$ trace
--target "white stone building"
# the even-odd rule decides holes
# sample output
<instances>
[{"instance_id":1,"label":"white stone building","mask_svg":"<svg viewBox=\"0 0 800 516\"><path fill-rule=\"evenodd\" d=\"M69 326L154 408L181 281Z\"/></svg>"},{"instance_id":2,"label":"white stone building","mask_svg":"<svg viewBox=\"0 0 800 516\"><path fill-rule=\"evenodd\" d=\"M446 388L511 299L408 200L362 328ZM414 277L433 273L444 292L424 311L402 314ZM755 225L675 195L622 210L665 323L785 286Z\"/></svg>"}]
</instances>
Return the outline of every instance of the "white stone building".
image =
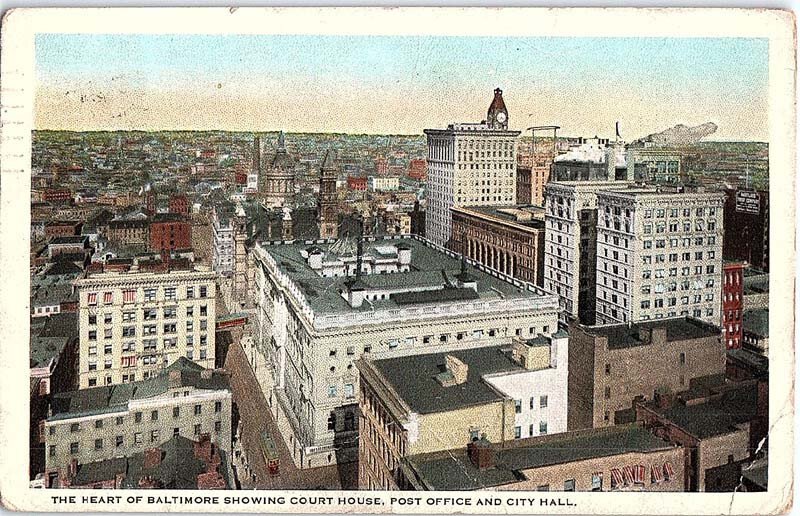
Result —
<instances>
[{"instance_id":1,"label":"white stone building","mask_svg":"<svg viewBox=\"0 0 800 516\"><path fill-rule=\"evenodd\" d=\"M427 156L428 175L426 197L426 237L436 244L446 246L450 240L452 222L450 208L454 206L481 206L514 204L516 197L516 183L517 141L520 131L508 130L508 112L502 99L502 91L497 89L485 121L478 123L452 123L445 129L426 129L428 151Z\"/></svg>"},{"instance_id":2,"label":"white stone building","mask_svg":"<svg viewBox=\"0 0 800 516\"><path fill-rule=\"evenodd\" d=\"M583 324L594 324L595 308L596 235L597 219L597 196L600 191L625 188L631 183L612 181L572 181L568 182L550 182L545 189L545 238L544 261L544 289L558 296L561 310L566 314L580 319Z\"/></svg>"},{"instance_id":3,"label":"white stone building","mask_svg":"<svg viewBox=\"0 0 800 516\"><path fill-rule=\"evenodd\" d=\"M598 324L606 324L683 316L689 316L719 325L721 298L723 217L724 197L723 193L672 187L632 188L627 190L605 191L598 194L597 247L596 319Z\"/></svg>"},{"instance_id":4,"label":"white stone building","mask_svg":"<svg viewBox=\"0 0 800 516\"><path fill-rule=\"evenodd\" d=\"M80 389L104 385L127 383L152 377L183 356L207 368L213 368L215 363L215 324L216 274L201 266L191 270L172 270L168 272L147 272L136 270L134 265L129 272L107 272L90 275L75 281L79 306L78 320L79 338L78 376Z\"/></svg>"},{"instance_id":5,"label":"white stone building","mask_svg":"<svg viewBox=\"0 0 800 516\"><path fill-rule=\"evenodd\" d=\"M296 464L304 469L355 459L357 440L357 412L358 372L353 363L364 354L378 358L507 344L518 336L550 335L558 330L558 310L556 298L531 285L480 266L468 265L453 253L414 237L366 241L360 254L357 245L343 240L285 244L261 244L255 248L256 313L254 343L247 354ZM354 273L360 263L361 274Z\"/></svg>"},{"instance_id":6,"label":"white stone building","mask_svg":"<svg viewBox=\"0 0 800 516\"><path fill-rule=\"evenodd\" d=\"M567 431L568 399L568 349L569 341L567 331L561 330L548 337L542 336L527 340L515 341L513 354L519 361L522 357L523 369L513 370L484 375L483 380L514 401L515 405L514 430L514 438L524 438L559 433Z\"/></svg>"}]
</instances>

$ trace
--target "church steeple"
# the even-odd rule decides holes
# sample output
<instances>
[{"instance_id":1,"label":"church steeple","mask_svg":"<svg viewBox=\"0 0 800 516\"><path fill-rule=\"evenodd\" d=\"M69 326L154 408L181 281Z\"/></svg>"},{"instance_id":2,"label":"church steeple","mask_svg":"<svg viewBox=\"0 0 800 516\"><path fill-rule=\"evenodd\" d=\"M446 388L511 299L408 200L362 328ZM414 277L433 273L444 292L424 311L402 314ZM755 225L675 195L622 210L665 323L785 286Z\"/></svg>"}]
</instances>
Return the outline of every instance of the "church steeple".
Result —
<instances>
[{"instance_id":1,"label":"church steeple","mask_svg":"<svg viewBox=\"0 0 800 516\"><path fill-rule=\"evenodd\" d=\"M265 203L268 207L294 207L294 184L295 176L294 165L286 149L284 132L282 131L278 134L277 149L270 166L266 172L264 181Z\"/></svg>"}]
</instances>

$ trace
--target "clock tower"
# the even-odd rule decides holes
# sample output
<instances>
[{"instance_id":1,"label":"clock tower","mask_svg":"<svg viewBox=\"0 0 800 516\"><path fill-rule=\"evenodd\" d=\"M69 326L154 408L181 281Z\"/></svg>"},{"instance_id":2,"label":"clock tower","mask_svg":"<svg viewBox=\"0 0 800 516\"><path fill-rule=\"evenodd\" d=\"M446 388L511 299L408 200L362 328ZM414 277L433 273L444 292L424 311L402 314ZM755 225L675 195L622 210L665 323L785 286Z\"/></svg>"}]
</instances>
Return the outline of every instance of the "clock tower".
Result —
<instances>
[{"instance_id":1,"label":"clock tower","mask_svg":"<svg viewBox=\"0 0 800 516\"><path fill-rule=\"evenodd\" d=\"M489 107L487 115L487 123L490 128L495 129L508 130L508 112L502 97L502 91L499 87L494 90L494 97Z\"/></svg>"}]
</instances>

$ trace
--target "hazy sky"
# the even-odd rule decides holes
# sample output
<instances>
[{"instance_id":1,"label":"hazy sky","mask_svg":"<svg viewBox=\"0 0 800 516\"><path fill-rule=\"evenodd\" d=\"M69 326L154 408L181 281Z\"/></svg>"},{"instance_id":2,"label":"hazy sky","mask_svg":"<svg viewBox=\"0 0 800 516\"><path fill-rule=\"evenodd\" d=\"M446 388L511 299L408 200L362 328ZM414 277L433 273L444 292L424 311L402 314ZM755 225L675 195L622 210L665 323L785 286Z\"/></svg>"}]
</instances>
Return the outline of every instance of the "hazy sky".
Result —
<instances>
[{"instance_id":1,"label":"hazy sky","mask_svg":"<svg viewBox=\"0 0 800 516\"><path fill-rule=\"evenodd\" d=\"M681 123L694 126L711 120L720 127L711 140L767 140L768 43L766 39L716 38L571 38L386 36L137 35L43 34L36 37L37 94L36 99L36 128L41 129L197 129L319 131L416 134L457 121L479 121L484 118L495 87L503 88L512 128L554 124L562 126L562 135L611 136L616 119L620 121L623 138L630 140Z\"/></svg>"}]
</instances>

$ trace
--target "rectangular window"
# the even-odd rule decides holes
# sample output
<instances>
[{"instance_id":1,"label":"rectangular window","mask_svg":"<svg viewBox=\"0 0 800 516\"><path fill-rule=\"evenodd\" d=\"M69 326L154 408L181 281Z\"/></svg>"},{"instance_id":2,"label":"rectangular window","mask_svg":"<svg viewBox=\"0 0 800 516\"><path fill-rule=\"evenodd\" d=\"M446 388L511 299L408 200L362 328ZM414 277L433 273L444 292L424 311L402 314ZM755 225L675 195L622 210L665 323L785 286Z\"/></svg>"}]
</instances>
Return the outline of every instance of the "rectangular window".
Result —
<instances>
[{"instance_id":1,"label":"rectangular window","mask_svg":"<svg viewBox=\"0 0 800 516\"><path fill-rule=\"evenodd\" d=\"M164 290L165 300L176 300L177 298L177 288L175 287L165 287Z\"/></svg>"},{"instance_id":2,"label":"rectangular window","mask_svg":"<svg viewBox=\"0 0 800 516\"><path fill-rule=\"evenodd\" d=\"M194 404L194 415L201 415L202 411L202 407L200 404L196 404L195 406Z\"/></svg>"},{"instance_id":3,"label":"rectangular window","mask_svg":"<svg viewBox=\"0 0 800 516\"><path fill-rule=\"evenodd\" d=\"M77 454L79 450L79 443L77 442L73 442L71 443L70 444L70 454Z\"/></svg>"},{"instance_id":4,"label":"rectangular window","mask_svg":"<svg viewBox=\"0 0 800 516\"><path fill-rule=\"evenodd\" d=\"M517 413L517 414L521 413L521 408L522 404L521 400L516 400L514 401L515 405L515 413Z\"/></svg>"},{"instance_id":5,"label":"rectangular window","mask_svg":"<svg viewBox=\"0 0 800 516\"><path fill-rule=\"evenodd\" d=\"M138 445L142 444L142 433L140 432L136 432L134 435L134 444Z\"/></svg>"},{"instance_id":6,"label":"rectangular window","mask_svg":"<svg viewBox=\"0 0 800 516\"><path fill-rule=\"evenodd\" d=\"M207 286L200 286L199 289L199 294L201 298L206 298L207 296Z\"/></svg>"},{"instance_id":7,"label":"rectangular window","mask_svg":"<svg viewBox=\"0 0 800 516\"><path fill-rule=\"evenodd\" d=\"M135 415L135 422L137 423L141 423L142 421L142 413L140 412L136 412Z\"/></svg>"},{"instance_id":8,"label":"rectangular window","mask_svg":"<svg viewBox=\"0 0 800 516\"><path fill-rule=\"evenodd\" d=\"M122 435L117 435L115 438L115 447L117 447L118 448L122 446L124 441Z\"/></svg>"},{"instance_id":9,"label":"rectangular window","mask_svg":"<svg viewBox=\"0 0 800 516\"><path fill-rule=\"evenodd\" d=\"M157 442L159 438L159 430L156 429L151 431L150 441L153 442Z\"/></svg>"},{"instance_id":10,"label":"rectangular window","mask_svg":"<svg viewBox=\"0 0 800 516\"><path fill-rule=\"evenodd\" d=\"M516 426L514 431L514 435L515 439L517 439L521 438L521 428L520 426Z\"/></svg>"},{"instance_id":11,"label":"rectangular window","mask_svg":"<svg viewBox=\"0 0 800 516\"><path fill-rule=\"evenodd\" d=\"M154 288L147 288L145 289L144 290L144 297L145 301L149 302L151 301L155 301L156 297L156 292L158 291Z\"/></svg>"},{"instance_id":12,"label":"rectangular window","mask_svg":"<svg viewBox=\"0 0 800 516\"><path fill-rule=\"evenodd\" d=\"M201 431L201 426L200 424L196 424L194 425L194 429L193 431L194 435L200 435Z\"/></svg>"},{"instance_id":13,"label":"rectangular window","mask_svg":"<svg viewBox=\"0 0 800 516\"><path fill-rule=\"evenodd\" d=\"M101 439L95 439L94 444L94 449L97 450L102 450L103 448L103 440Z\"/></svg>"},{"instance_id":14,"label":"rectangular window","mask_svg":"<svg viewBox=\"0 0 800 516\"><path fill-rule=\"evenodd\" d=\"M603 472L597 472L592 474L591 489L593 491L602 491L603 479Z\"/></svg>"},{"instance_id":15,"label":"rectangular window","mask_svg":"<svg viewBox=\"0 0 800 516\"><path fill-rule=\"evenodd\" d=\"M548 397L547 395L543 395L541 396L540 397L540 408L547 408L548 404Z\"/></svg>"},{"instance_id":16,"label":"rectangular window","mask_svg":"<svg viewBox=\"0 0 800 516\"><path fill-rule=\"evenodd\" d=\"M568 492L575 491L575 480L573 479L566 479L564 483L564 491Z\"/></svg>"},{"instance_id":17,"label":"rectangular window","mask_svg":"<svg viewBox=\"0 0 800 516\"><path fill-rule=\"evenodd\" d=\"M333 385L330 385L328 389L328 396L331 397L336 397L337 395L337 387Z\"/></svg>"},{"instance_id":18,"label":"rectangular window","mask_svg":"<svg viewBox=\"0 0 800 516\"><path fill-rule=\"evenodd\" d=\"M540 435L544 435L547 434L548 430L547 422L545 421L541 421L539 425L539 431Z\"/></svg>"}]
</instances>

